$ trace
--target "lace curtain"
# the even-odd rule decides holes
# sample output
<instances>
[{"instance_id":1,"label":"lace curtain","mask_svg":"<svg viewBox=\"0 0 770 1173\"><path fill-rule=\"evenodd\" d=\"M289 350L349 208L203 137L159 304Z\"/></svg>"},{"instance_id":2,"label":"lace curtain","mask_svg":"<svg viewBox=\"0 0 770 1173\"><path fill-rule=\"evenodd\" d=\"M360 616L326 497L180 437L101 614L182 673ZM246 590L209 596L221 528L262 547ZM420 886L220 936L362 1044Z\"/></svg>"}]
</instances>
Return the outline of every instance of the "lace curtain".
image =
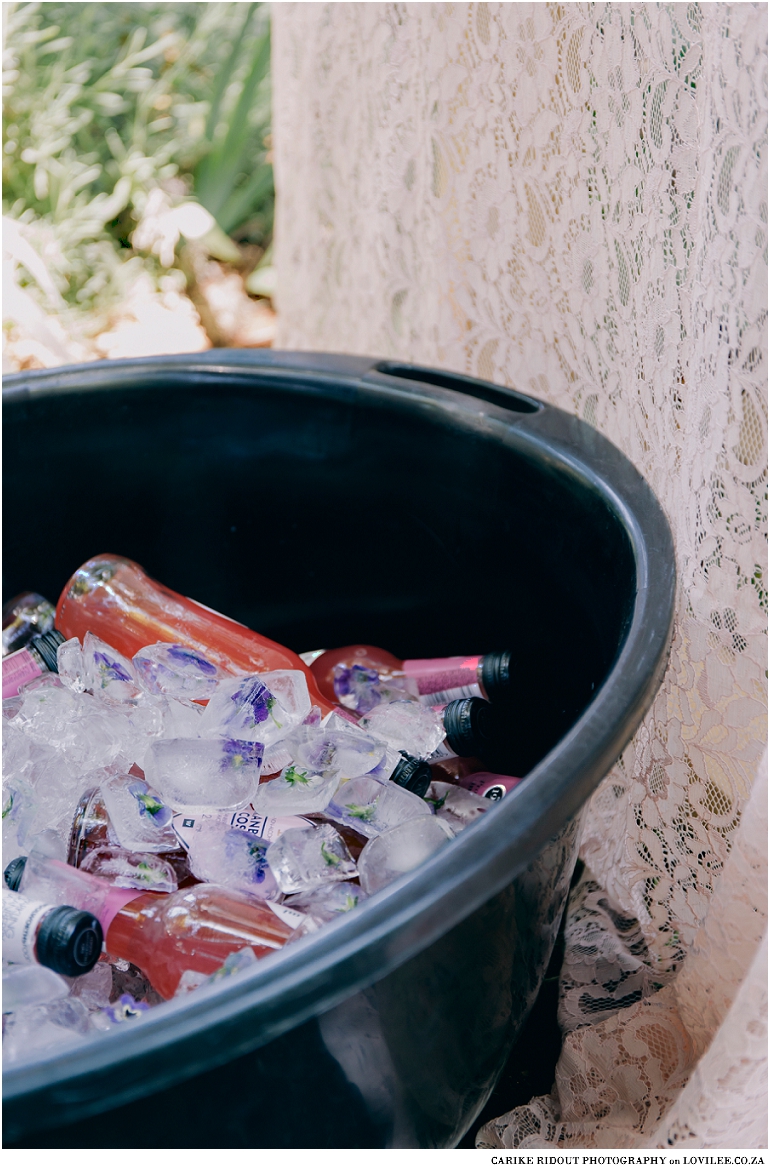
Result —
<instances>
[{"instance_id":1,"label":"lace curtain","mask_svg":"<svg viewBox=\"0 0 770 1173\"><path fill-rule=\"evenodd\" d=\"M532 392L598 426L638 466L668 513L676 541L679 587L674 641L666 680L634 740L590 803L581 854L588 868L571 897L559 1011L565 1040L553 1092L484 1126L478 1145L517 1147L765 1146L766 943L766 649L767 13L764 4L278 4L274 10L274 131L278 213L276 241L280 346L391 356L457 370Z\"/></svg>"}]
</instances>

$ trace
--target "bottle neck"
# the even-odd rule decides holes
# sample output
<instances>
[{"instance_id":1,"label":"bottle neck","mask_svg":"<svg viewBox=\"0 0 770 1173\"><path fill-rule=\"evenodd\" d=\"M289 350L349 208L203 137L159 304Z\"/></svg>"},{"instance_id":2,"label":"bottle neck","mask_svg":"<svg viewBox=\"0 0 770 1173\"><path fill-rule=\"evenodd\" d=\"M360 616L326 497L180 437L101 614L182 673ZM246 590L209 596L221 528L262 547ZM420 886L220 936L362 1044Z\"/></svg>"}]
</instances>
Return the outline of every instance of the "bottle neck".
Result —
<instances>
[{"instance_id":1,"label":"bottle neck","mask_svg":"<svg viewBox=\"0 0 770 1173\"><path fill-rule=\"evenodd\" d=\"M22 687L48 671L40 655L31 646L19 650L4 658L2 663L3 675L3 700L8 699L18 694Z\"/></svg>"}]
</instances>

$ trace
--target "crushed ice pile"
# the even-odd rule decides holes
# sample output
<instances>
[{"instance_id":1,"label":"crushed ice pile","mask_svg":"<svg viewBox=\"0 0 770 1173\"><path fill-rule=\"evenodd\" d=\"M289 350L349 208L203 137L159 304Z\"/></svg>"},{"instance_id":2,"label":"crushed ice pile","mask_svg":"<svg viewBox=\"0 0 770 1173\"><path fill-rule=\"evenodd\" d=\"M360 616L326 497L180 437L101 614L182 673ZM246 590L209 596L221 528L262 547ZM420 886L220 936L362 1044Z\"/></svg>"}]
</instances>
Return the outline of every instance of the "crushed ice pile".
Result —
<instances>
[{"instance_id":1,"label":"crushed ice pile","mask_svg":"<svg viewBox=\"0 0 770 1173\"><path fill-rule=\"evenodd\" d=\"M447 782L432 782L423 800L389 779L405 753L424 759L440 745L445 733L439 716L406 694L371 707L359 721L312 707L303 672L275 671L261 675L227 676L197 652L177 644L156 644L143 649L130 660L88 633L83 644L72 638L58 649L59 674L43 674L3 704L3 866L16 857L65 861L119 888L168 893L202 882L219 886L248 899L266 902L293 929L288 943L315 932L427 858L492 805L488 800ZM105 952L92 971L73 980L38 965L3 964L3 1051L6 1064L56 1052L95 1032L119 1029L163 1000L137 967ZM236 950L213 976L185 972L175 997L259 963L250 947Z\"/></svg>"}]
</instances>

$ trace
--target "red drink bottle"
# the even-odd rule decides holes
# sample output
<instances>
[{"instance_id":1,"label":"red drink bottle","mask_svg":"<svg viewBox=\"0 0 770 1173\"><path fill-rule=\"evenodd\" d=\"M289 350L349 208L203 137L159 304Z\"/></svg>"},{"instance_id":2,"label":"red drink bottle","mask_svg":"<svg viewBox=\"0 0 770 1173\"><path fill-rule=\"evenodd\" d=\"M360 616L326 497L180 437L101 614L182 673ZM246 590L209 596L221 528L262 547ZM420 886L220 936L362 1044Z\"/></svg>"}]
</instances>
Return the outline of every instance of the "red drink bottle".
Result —
<instances>
[{"instance_id":1,"label":"red drink bottle","mask_svg":"<svg viewBox=\"0 0 770 1173\"><path fill-rule=\"evenodd\" d=\"M267 955L284 945L293 931L266 903L210 884L201 884L172 893L144 892L113 886L99 877L46 857L32 855L13 860L4 873L8 887L15 885L26 899L75 903L77 907L93 914L102 926L106 951L139 967L163 999L173 998L183 974L188 971L209 975L221 967L231 954L249 946L257 958Z\"/></svg>"},{"instance_id":2,"label":"red drink bottle","mask_svg":"<svg viewBox=\"0 0 770 1173\"><path fill-rule=\"evenodd\" d=\"M240 675L285 669L302 671L307 679L311 699L326 715L332 706L320 695L312 673L298 656L287 648L204 606L156 582L135 562L123 557L106 554L91 559L78 569L65 586L57 605L57 627L68 639L77 636L82 642L88 630L130 659L142 648L158 642L179 643L200 652L226 672Z\"/></svg>"},{"instance_id":3,"label":"red drink bottle","mask_svg":"<svg viewBox=\"0 0 770 1173\"><path fill-rule=\"evenodd\" d=\"M257 958L267 955L284 945L293 930L265 905L214 885L200 884L168 896L148 891L122 907L115 916L106 932L106 947L110 953L128 960L141 969L161 996L168 999L174 996L183 973L188 970L209 975L221 967L232 953L250 946Z\"/></svg>"},{"instance_id":4,"label":"red drink bottle","mask_svg":"<svg viewBox=\"0 0 770 1173\"><path fill-rule=\"evenodd\" d=\"M366 694L367 680L376 690L377 682L396 688L404 687L410 679L416 683L421 701L429 705L436 705L475 695L492 701L505 694L509 681L511 652L402 661L383 649L367 645L353 645L323 652L311 662L310 669L316 680L319 690L329 703L347 703L351 708L350 698L355 695L357 687L362 696Z\"/></svg>"}]
</instances>

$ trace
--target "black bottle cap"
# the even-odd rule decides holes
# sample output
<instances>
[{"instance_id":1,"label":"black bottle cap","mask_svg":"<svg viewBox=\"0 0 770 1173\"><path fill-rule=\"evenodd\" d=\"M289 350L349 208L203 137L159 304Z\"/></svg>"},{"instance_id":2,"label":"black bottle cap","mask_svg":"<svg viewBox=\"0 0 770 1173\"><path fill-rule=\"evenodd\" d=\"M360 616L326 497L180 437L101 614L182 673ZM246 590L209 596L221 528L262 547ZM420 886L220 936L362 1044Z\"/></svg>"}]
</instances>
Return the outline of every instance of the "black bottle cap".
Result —
<instances>
[{"instance_id":1,"label":"black bottle cap","mask_svg":"<svg viewBox=\"0 0 770 1173\"><path fill-rule=\"evenodd\" d=\"M100 957L103 941L103 932L100 922L91 913L68 906L58 906L45 916L38 930L35 946L37 958L40 963L58 973L71 977L76 977L91 971Z\"/></svg>"},{"instance_id":2,"label":"black bottle cap","mask_svg":"<svg viewBox=\"0 0 770 1173\"><path fill-rule=\"evenodd\" d=\"M6 867L3 874L7 887L13 891L17 891L23 874L27 859L24 855L13 859Z\"/></svg>"},{"instance_id":3,"label":"black bottle cap","mask_svg":"<svg viewBox=\"0 0 770 1173\"><path fill-rule=\"evenodd\" d=\"M478 697L470 697L451 701L444 710L443 719L447 742L459 757L484 757L484 747L489 735L489 720L492 707L489 702Z\"/></svg>"},{"instance_id":4,"label":"black bottle cap","mask_svg":"<svg viewBox=\"0 0 770 1173\"><path fill-rule=\"evenodd\" d=\"M486 654L482 659L481 666L481 683L487 697L492 701L504 695L507 691L510 685L511 651Z\"/></svg>"},{"instance_id":5,"label":"black bottle cap","mask_svg":"<svg viewBox=\"0 0 770 1173\"><path fill-rule=\"evenodd\" d=\"M30 646L36 650L42 659L46 667L52 672L58 672L57 648L66 641L65 636L59 631L55 629L45 634L33 637L30 642Z\"/></svg>"},{"instance_id":6,"label":"black bottle cap","mask_svg":"<svg viewBox=\"0 0 770 1173\"><path fill-rule=\"evenodd\" d=\"M431 781L431 771L428 763L402 751L401 758L389 778L398 785L422 798L426 793Z\"/></svg>"}]
</instances>

